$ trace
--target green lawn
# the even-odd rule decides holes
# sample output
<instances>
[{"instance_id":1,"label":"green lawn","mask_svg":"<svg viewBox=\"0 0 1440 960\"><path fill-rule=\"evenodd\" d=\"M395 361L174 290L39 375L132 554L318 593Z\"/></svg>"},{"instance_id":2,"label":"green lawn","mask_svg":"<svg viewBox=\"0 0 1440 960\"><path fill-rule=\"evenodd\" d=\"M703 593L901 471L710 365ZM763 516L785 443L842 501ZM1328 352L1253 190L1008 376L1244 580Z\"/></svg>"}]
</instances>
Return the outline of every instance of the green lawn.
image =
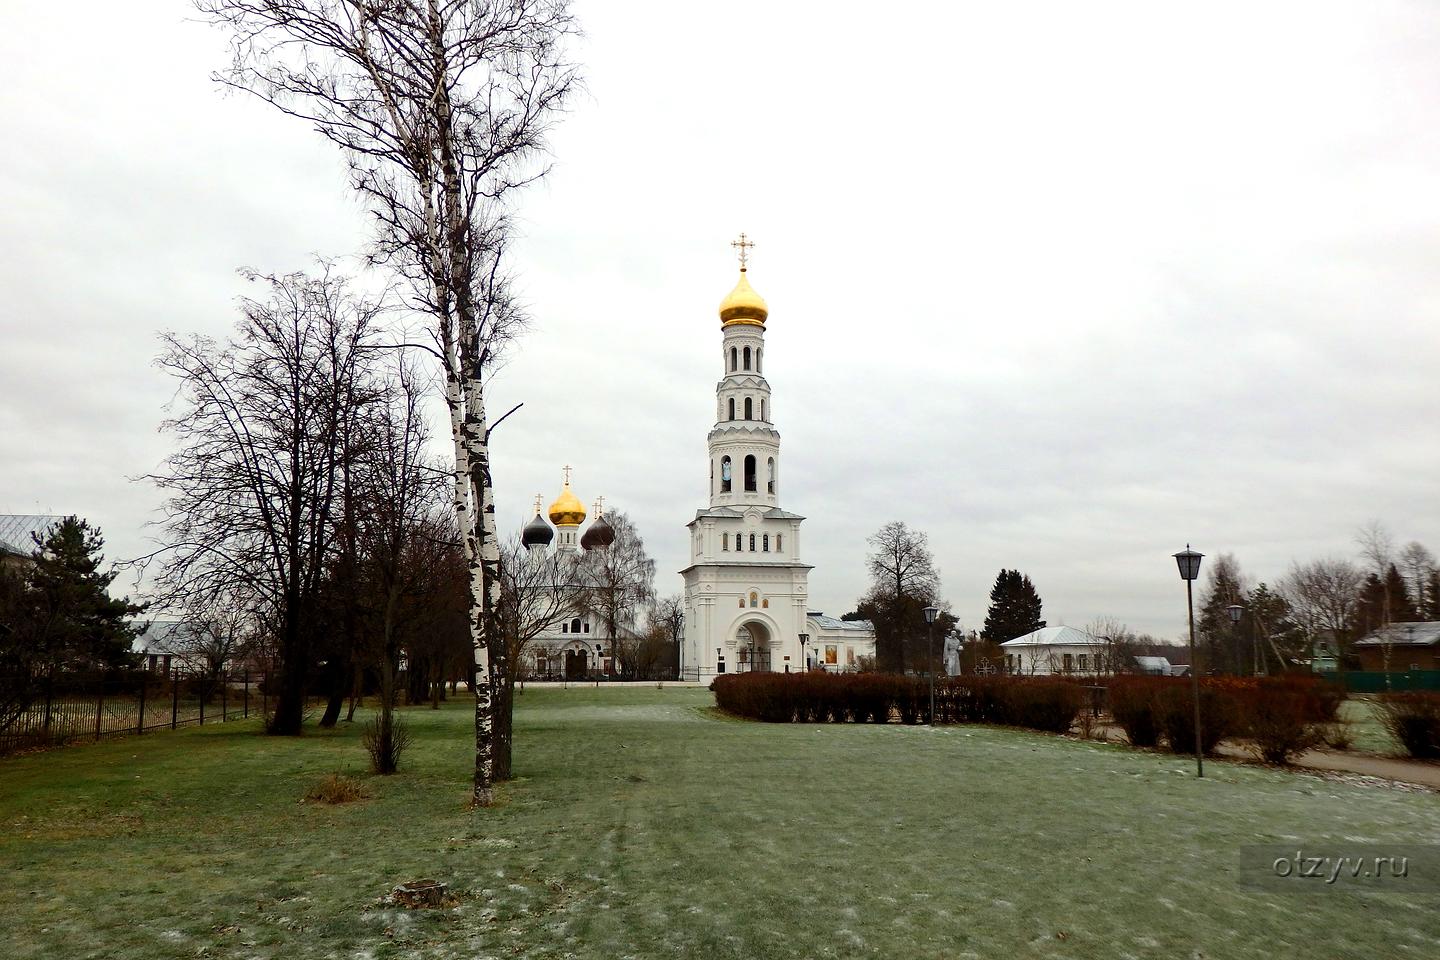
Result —
<instances>
[{"instance_id":1,"label":"green lawn","mask_svg":"<svg viewBox=\"0 0 1440 960\"><path fill-rule=\"evenodd\" d=\"M468 707L406 710L419 739L404 773L368 782L373 798L337 808L297 802L325 772L364 770L355 727L284 742L255 736L253 722L158 734L0 761L0 957L103 958L669 957L1090 958L1432 957L1440 955L1440 894L1258 894L1237 883L1237 847L1261 842L1440 842L1440 796L1347 785L1250 766L1212 763L1203 782L1184 759L1003 729L769 725L727 720L712 713L708 691L639 689L529 690L519 701L516 781L491 811L467 811ZM409 912L383 907L379 900L396 882L426 876L448 880L461 899L449 910Z\"/></svg>"},{"instance_id":2,"label":"green lawn","mask_svg":"<svg viewBox=\"0 0 1440 960\"><path fill-rule=\"evenodd\" d=\"M1404 752L1381 723L1376 713L1376 702L1372 697L1352 697L1341 703L1340 716L1353 740L1354 749L1375 754L1405 756Z\"/></svg>"}]
</instances>

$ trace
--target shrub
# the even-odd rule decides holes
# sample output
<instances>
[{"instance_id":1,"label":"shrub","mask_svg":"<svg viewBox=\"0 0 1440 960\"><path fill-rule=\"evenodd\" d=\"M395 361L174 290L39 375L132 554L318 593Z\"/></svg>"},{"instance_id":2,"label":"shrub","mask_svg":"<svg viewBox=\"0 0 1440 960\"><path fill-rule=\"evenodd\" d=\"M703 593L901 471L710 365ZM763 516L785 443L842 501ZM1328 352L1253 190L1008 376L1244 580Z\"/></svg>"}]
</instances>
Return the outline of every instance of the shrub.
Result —
<instances>
[{"instance_id":1,"label":"shrub","mask_svg":"<svg viewBox=\"0 0 1440 960\"><path fill-rule=\"evenodd\" d=\"M1440 759L1440 694L1429 692L1386 693L1378 702L1380 720L1387 730L1409 755L1418 759Z\"/></svg>"},{"instance_id":2,"label":"shrub","mask_svg":"<svg viewBox=\"0 0 1440 960\"><path fill-rule=\"evenodd\" d=\"M1190 681L1162 683L1157 689L1157 710L1159 725L1168 749L1177 754L1191 753L1195 750L1194 698ZM1234 694L1211 683L1202 683L1200 687L1201 741L1200 747L1203 754L1211 754L1219 742L1239 728L1237 703Z\"/></svg>"},{"instance_id":3,"label":"shrub","mask_svg":"<svg viewBox=\"0 0 1440 960\"><path fill-rule=\"evenodd\" d=\"M1138 676L1121 676L1111 681L1108 692L1112 717L1124 731L1130 743L1135 746L1148 748L1157 746L1161 733L1161 728L1158 709L1158 690L1165 682L1157 678Z\"/></svg>"},{"instance_id":4,"label":"shrub","mask_svg":"<svg viewBox=\"0 0 1440 960\"><path fill-rule=\"evenodd\" d=\"M1333 723L1319 724L1318 729L1324 746L1330 749L1340 751L1347 751L1353 748L1354 744L1353 734L1345 723L1337 721Z\"/></svg>"},{"instance_id":5,"label":"shrub","mask_svg":"<svg viewBox=\"0 0 1440 960\"><path fill-rule=\"evenodd\" d=\"M362 783L352 777L332 773L310 788L303 798L308 802L321 802L329 804L340 804L354 801L368 797L368 792Z\"/></svg>"},{"instance_id":6,"label":"shrub","mask_svg":"<svg viewBox=\"0 0 1440 960\"><path fill-rule=\"evenodd\" d=\"M412 742L412 737L402 717L392 714L381 713L366 722L362 737L364 745L370 757L372 770L377 774L388 775L397 772L402 755Z\"/></svg>"},{"instance_id":7,"label":"shrub","mask_svg":"<svg viewBox=\"0 0 1440 960\"><path fill-rule=\"evenodd\" d=\"M1276 764L1288 764L1297 755L1319 744L1323 739L1322 722L1315 718L1323 711L1317 710L1317 701L1311 689L1289 682L1272 683L1262 682L1255 685L1244 694L1242 716L1244 732L1250 739L1252 748L1261 759Z\"/></svg>"},{"instance_id":8,"label":"shrub","mask_svg":"<svg viewBox=\"0 0 1440 960\"><path fill-rule=\"evenodd\" d=\"M1002 686L1009 724L1054 733L1068 733L1084 702L1084 691L1078 686L1065 680L1042 678L1018 678Z\"/></svg>"}]
</instances>

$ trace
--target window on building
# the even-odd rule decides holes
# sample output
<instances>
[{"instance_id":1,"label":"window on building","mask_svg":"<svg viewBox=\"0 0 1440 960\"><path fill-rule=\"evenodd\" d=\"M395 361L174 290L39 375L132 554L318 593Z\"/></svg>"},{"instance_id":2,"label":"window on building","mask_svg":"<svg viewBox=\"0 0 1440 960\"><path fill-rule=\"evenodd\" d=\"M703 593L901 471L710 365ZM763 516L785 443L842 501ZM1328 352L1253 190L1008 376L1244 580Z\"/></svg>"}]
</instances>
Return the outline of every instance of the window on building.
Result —
<instances>
[{"instance_id":1,"label":"window on building","mask_svg":"<svg viewBox=\"0 0 1440 960\"><path fill-rule=\"evenodd\" d=\"M1062 668L1065 673L1071 673L1073 669L1073 659L1071 654L1066 653L1062 655Z\"/></svg>"},{"instance_id":2,"label":"window on building","mask_svg":"<svg viewBox=\"0 0 1440 960\"><path fill-rule=\"evenodd\" d=\"M781 551L783 548L783 535L776 533L776 551Z\"/></svg>"},{"instance_id":3,"label":"window on building","mask_svg":"<svg viewBox=\"0 0 1440 960\"><path fill-rule=\"evenodd\" d=\"M734 421L736 411L735 400L733 397L728 400L728 420Z\"/></svg>"},{"instance_id":4,"label":"window on building","mask_svg":"<svg viewBox=\"0 0 1440 960\"><path fill-rule=\"evenodd\" d=\"M569 633L569 623L562 623L562 633Z\"/></svg>"},{"instance_id":5,"label":"window on building","mask_svg":"<svg viewBox=\"0 0 1440 960\"><path fill-rule=\"evenodd\" d=\"M743 351L743 361L744 369L748 371L751 369L751 348L747 345Z\"/></svg>"},{"instance_id":6,"label":"window on building","mask_svg":"<svg viewBox=\"0 0 1440 960\"><path fill-rule=\"evenodd\" d=\"M743 550L743 535L737 532L735 542L735 548L737 552Z\"/></svg>"},{"instance_id":7,"label":"window on building","mask_svg":"<svg viewBox=\"0 0 1440 960\"><path fill-rule=\"evenodd\" d=\"M1078 668L1081 673L1087 672L1087 661L1088 659L1086 654L1078 654Z\"/></svg>"},{"instance_id":8,"label":"window on building","mask_svg":"<svg viewBox=\"0 0 1440 960\"><path fill-rule=\"evenodd\" d=\"M722 534L722 551L729 552L729 538L728 534Z\"/></svg>"},{"instance_id":9,"label":"window on building","mask_svg":"<svg viewBox=\"0 0 1440 960\"><path fill-rule=\"evenodd\" d=\"M583 633L590 633L590 625L588 621L583 623Z\"/></svg>"},{"instance_id":10,"label":"window on building","mask_svg":"<svg viewBox=\"0 0 1440 960\"><path fill-rule=\"evenodd\" d=\"M579 618L574 618L571 622L571 633L581 633L581 622Z\"/></svg>"},{"instance_id":11,"label":"window on building","mask_svg":"<svg viewBox=\"0 0 1440 960\"><path fill-rule=\"evenodd\" d=\"M758 607L758 594L752 591L749 596L749 605L752 609Z\"/></svg>"},{"instance_id":12,"label":"window on building","mask_svg":"<svg viewBox=\"0 0 1440 960\"><path fill-rule=\"evenodd\" d=\"M762 548L763 552L770 552L770 537L767 533L762 536Z\"/></svg>"},{"instance_id":13,"label":"window on building","mask_svg":"<svg viewBox=\"0 0 1440 960\"><path fill-rule=\"evenodd\" d=\"M731 473L731 460L729 456L724 456L721 461L721 493L730 493L732 488Z\"/></svg>"},{"instance_id":14,"label":"window on building","mask_svg":"<svg viewBox=\"0 0 1440 960\"><path fill-rule=\"evenodd\" d=\"M760 418L762 422L768 422L767 407L767 400L763 397L761 400L761 414Z\"/></svg>"},{"instance_id":15,"label":"window on building","mask_svg":"<svg viewBox=\"0 0 1440 960\"><path fill-rule=\"evenodd\" d=\"M756 354L756 366L757 372L763 372L762 360L763 354L763 349L757 347Z\"/></svg>"},{"instance_id":16,"label":"window on building","mask_svg":"<svg viewBox=\"0 0 1440 960\"><path fill-rule=\"evenodd\" d=\"M753 411L752 398L746 397L744 400L744 419L748 421L753 420Z\"/></svg>"},{"instance_id":17,"label":"window on building","mask_svg":"<svg viewBox=\"0 0 1440 960\"><path fill-rule=\"evenodd\" d=\"M757 458L753 455L746 455L744 462L745 477L744 479L746 492L756 492L757 488Z\"/></svg>"},{"instance_id":18,"label":"window on building","mask_svg":"<svg viewBox=\"0 0 1440 960\"><path fill-rule=\"evenodd\" d=\"M773 457L768 459L767 464L767 492L772 495L776 493L775 480L775 462Z\"/></svg>"},{"instance_id":19,"label":"window on building","mask_svg":"<svg viewBox=\"0 0 1440 960\"><path fill-rule=\"evenodd\" d=\"M756 535L752 533L749 537L749 551L753 553L756 549Z\"/></svg>"},{"instance_id":20,"label":"window on building","mask_svg":"<svg viewBox=\"0 0 1440 960\"><path fill-rule=\"evenodd\" d=\"M737 370L737 364L738 352L736 348L732 347L730 357L730 369L732 372Z\"/></svg>"}]
</instances>

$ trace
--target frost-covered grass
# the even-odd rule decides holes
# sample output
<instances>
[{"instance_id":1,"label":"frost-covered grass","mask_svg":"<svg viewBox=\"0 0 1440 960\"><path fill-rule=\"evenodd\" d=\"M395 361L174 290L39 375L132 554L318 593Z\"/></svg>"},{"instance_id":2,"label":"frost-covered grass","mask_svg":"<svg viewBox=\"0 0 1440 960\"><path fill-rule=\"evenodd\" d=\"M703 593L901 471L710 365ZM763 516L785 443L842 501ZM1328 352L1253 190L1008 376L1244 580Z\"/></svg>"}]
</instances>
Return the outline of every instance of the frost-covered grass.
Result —
<instances>
[{"instance_id":1,"label":"frost-covered grass","mask_svg":"<svg viewBox=\"0 0 1440 960\"><path fill-rule=\"evenodd\" d=\"M1370 697L1351 697L1342 703L1340 716L1353 740L1353 746L1356 750L1384 755L1399 754L1403 756L1404 752L1380 722L1377 711L1377 701Z\"/></svg>"},{"instance_id":2,"label":"frost-covered grass","mask_svg":"<svg viewBox=\"0 0 1440 960\"><path fill-rule=\"evenodd\" d=\"M578 957L582 958L1039 957L1091 958L1432 957L1440 954L1435 895L1259 894L1237 883L1237 847L1261 842L1440 842L1440 798L1216 761L1199 782L1185 759L1004 729L765 725L719 718L703 689L529 690L521 699L517 738L518 781L502 789L498 808L467 811L467 705L405 711L417 740L400 776L365 779L370 798L339 806L298 802L328 772L364 775L358 726L284 742L255 735L255 725L235 724L128 739L0 762L0 951L4 958L225 958ZM379 902L395 883L423 877L445 879L461 898L452 910L406 912Z\"/></svg>"}]
</instances>

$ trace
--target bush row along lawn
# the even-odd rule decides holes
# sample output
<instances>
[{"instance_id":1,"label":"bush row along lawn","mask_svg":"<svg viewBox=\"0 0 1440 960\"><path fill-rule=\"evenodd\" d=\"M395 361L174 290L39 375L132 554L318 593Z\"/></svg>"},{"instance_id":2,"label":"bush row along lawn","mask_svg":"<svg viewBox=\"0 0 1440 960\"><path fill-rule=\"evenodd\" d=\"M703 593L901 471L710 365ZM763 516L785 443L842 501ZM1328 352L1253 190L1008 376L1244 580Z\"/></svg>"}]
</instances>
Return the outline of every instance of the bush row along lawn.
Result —
<instances>
[{"instance_id":1,"label":"bush row along lawn","mask_svg":"<svg viewBox=\"0 0 1440 960\"><path fill-rule=\"evenodd\" d=\"M466 703L403 710L418 738L400 776L366 780L372 798L334 808L297 802L324 774L365 770L357 724L291 741L259 737L254 722L151 735L0 761L0 954L8 958L360 958L878 957L1257 958L1321 950L1326 958L1440 956L1436 894L1260 894L1238 885L1238 847L1256 842L1440 842L1440 798L1217 761L1198 782L1187 759L998 728L776 725L728 720L713 710L708 690L604 689L526 691L517 716L517 782L502 789L498 808L467 811L470 712ZM379 902L395 882L430 876L448 881L460 896L451 909L406 913Z\"/></svg>"}]
</instances>

